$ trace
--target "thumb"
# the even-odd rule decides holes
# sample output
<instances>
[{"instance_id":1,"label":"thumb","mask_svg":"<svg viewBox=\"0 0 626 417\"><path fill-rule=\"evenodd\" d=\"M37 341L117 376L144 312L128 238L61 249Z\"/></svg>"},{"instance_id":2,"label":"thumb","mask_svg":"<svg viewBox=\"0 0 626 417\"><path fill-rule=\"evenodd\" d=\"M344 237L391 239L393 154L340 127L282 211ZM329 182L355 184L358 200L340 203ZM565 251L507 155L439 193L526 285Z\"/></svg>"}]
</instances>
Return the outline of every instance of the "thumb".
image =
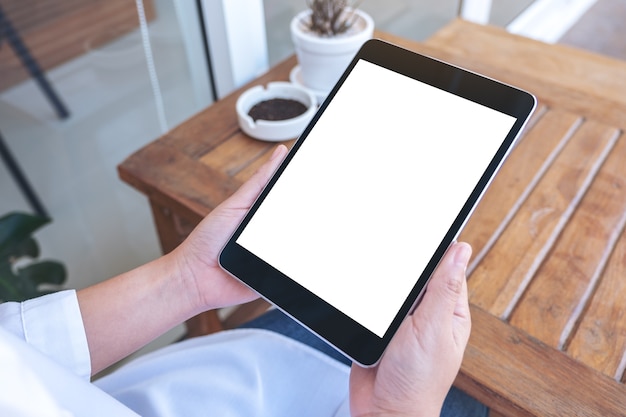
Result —
<instances>
[{"instance_id":1,"label":"thumb","mask_svg":"<svg viewBox=\"0 0 626 417\"><path fill-rule=\"evenodd\" d=\"M288 151L286 146L281 143L273 152L269 160L264 163L233 195L230 199L227 200L230 204L239 208L248 208L255 200L267 183Z\"/></svg>"}]
</instances>

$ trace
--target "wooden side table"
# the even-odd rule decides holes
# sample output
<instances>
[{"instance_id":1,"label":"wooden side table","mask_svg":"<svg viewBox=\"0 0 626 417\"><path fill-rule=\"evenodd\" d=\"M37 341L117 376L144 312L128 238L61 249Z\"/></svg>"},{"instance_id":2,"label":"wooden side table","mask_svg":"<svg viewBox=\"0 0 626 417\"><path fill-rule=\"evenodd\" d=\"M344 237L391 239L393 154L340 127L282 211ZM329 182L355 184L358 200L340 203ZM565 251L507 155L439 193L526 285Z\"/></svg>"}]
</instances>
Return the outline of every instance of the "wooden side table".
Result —
<instances>
[{"instance_id":1,"label":"wooden side table","mask_svg":"<svg viewBox=\"0 0 626 417\"><path fill-rule=\"evenodd\" d=\"M520 142L516 146L460 236L474 247L474 256L468 272L473 331L456 385L490 406L493 412L509 416L626 416L626 358L626 216L626 144L623 133L626 128L626 63L566 47L546 44L506 33L498 28L482 26L456 20L422 44L380 33L379 37L424 54L441 59L531 91L539 98L540 106ZM244 88L277 80L286 80L296 61L292 56L258 79L200 113L134 154L118 167L122 179L148 196L164 252L179 244L198 221L231 193L267 159L275 145L250 139L238 129L235 113L235 101ZM213 311L187 324L191 334L201 334L222 328Z\"/></svg>"}]
</instances>

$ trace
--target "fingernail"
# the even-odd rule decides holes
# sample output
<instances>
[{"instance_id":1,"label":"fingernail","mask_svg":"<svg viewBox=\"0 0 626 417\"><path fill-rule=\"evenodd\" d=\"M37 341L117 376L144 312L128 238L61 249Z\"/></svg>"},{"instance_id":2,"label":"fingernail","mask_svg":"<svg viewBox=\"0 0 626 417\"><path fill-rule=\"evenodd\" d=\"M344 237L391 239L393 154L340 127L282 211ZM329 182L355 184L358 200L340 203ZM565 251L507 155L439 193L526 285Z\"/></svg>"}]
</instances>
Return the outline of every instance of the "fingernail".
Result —
<instances>
[{"instance_id":1,"label":"fingernail","mask_svg":"<svg viewBox=\"0 0 626 417\"><path fill-rule=\"evenodd\" d=\"M270 158L270 160L274 160L275 159L283 152L282 147L283 149L284 145L278 145L274 150Z\"/></svg>"}]
</instances>

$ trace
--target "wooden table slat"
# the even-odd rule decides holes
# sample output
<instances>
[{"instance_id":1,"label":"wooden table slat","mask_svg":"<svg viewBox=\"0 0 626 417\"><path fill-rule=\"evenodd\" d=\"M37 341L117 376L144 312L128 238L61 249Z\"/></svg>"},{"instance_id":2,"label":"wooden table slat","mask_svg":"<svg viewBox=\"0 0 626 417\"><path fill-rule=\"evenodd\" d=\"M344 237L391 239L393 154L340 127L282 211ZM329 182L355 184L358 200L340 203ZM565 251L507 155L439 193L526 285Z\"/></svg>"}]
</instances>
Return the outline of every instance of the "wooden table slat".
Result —
<instances>
[{"instance_id":1,"label":"wooden table slat","mask_svg":"<svg viewBox=\"0 0 626 417\"><path fill-rule=\"evenodd\" d=\"M626 267L626 236L621 229L616 231L620 233L620 238L612 253L601 280L590 304L572 340L567 349L568 353L577 360L614 378L619 381L623 381L626 364L626 278L624 274Z\"/></svg>"},{"instance_id":2,"label":"wooden table slat","mask_svg":"<svg viewBox=\"0 0 626 417\"><path fill-rule=\"evenodd\" d=\"M518 214L511 222L490 251L472 273L469 279L471 301L499 317L506 318L510 313L572 213L573 208L586 191L585 187L596 174L602 162L615 142L614 129L592 122L586 122L578 129L524 203ZM497 277L492 272L497 270Z\"/></svg>"},{"instance_id":3,"label":"wooden table slat","mask_svg":"<svg viewBox=\"0 0 626 417\"><path fill-rule=\"evenodd\" d=\"M626 192L616 193L616 189L626 189L626 141L621 140L617 145L598 174L573 217L556 244L549 259L539 270L511 317L510 323L551 346L561 349L567 345L599 281L609 256L613 249L626 221ZM610 349L600 355L605 358L609 355ZM596 353L596 347L591 345L587 347ZM621 352L617 361L621 361ZM614 370L607 374L612 375Z\"/></svg>"},{"instance_id":4,"label":"wooden table slat","mask_svg":"<svg viewBox=\"0 0 626 417\"><path fill-rule=\"evenodd\" d=\"M472 332L461 370L455 385L487 404L493 409L508 417L565 417L576 416L593 417L626 416L626 388L611 378L589 367L556 349L550 348L535 338L497 318L480 308L471 306Z\"/></svg>"}]
</instances>

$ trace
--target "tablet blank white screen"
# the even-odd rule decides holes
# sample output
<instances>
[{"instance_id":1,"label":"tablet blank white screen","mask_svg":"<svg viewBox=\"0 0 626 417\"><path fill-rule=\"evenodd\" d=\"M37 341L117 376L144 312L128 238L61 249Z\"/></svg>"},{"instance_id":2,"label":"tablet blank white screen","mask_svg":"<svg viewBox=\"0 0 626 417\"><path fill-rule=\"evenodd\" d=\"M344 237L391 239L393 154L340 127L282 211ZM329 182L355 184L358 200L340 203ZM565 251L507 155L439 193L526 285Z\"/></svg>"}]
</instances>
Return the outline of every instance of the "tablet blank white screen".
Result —
<instances>
[{"instance_id":1,"label":"tablet blank white screen","mask_svg":"<svg viewBox=\"0 0 626 417\"><path fill-rule=\"evenodd\" d=\"M515 121L512 117L362 60L355 67L279 179L237 240L239 244L373 332L382 337Z\"/></svg>"}]
</instances>

